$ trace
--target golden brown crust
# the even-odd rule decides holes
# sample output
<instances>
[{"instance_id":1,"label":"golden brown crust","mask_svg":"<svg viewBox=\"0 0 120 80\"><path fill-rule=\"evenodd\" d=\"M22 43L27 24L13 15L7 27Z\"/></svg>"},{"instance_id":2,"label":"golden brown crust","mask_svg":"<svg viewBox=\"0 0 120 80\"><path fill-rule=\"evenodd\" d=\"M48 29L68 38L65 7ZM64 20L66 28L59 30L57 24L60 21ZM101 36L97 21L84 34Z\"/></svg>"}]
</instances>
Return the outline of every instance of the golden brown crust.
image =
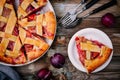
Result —
<instances>
[{"instance_id":1,"label":"golden brown crust","mask_svg":"<svg viewBox=\"0 0 120 80\"><path fill-rule=\"evenodd\" d=\"M107 47L106 46L106 50L105 50L103 55L98 57L99 58L97 58L93 60L85 60L85 66L88 72L89 73L90 73L100 66L106 62L110 55L112 51L112 49L111 49Z\"/></svg>"},{"instance_id":2,"label":"golden brown crust","mask_svg":"<svg viewBox=\"0 0 120 80\"><path fill-rule=\"evenodd\" d=\"M49 46L46 44L42 46L45 46L43 47L42 48L38 50L34 50L27 53L25 54L27 54L27 58L29 62L30 61L40 57L48 48Z\"/></svg>"},{"instance_id":3,"label":"golden brown crust","mask_svg":"<svg viewBox=\"0 0 120 80\"><path fill-rule=\"evenodd\" d=\"M52 39L53 41L54 37L54 36L56 28L56 19L53 12L51 11L47 11L49 12L45 13L45 16L43 22L43 28L44 26L47 31L47 33L45 33L49 35L45 35L44 36L45 38Z\"/></svg>"},{"instance_id":4,"label":"golden brown crust","mask_svg":"<svg viewBox=\"0 0 120 80\"><path fill-rule=\"evenodd\" d=\"M0 56L0 61L11 64L13 64L13 62L12 58L3 56Z\"/></svg>"},{"instance_id":5,"label":"golden brown crust","mask_svg":"<svg viewBox=\"0 0 120 80\"><path fill-rule=\"evenodd\" d=\"M46 0L37 0L37 2L33 0L23 0L21 4L19 4L17 13L18 15L18 19L24 18L25 17L32 13L32 12L37 11L37 9L41 8L46 5L47 1L48 0L44 1ZM27 13L26 10L27 9L30 4L33 8L34 6L34 9L33 10L29 10Z\"/></svg>"},{"instance_id":6,"label":"golden brown crust","mask_svg":"<svg viewBox=\"0 0 120 80\"><path fill-rule=\"evenodd\" d=\"M42 47L37 50L36 48L36 50L32 50L32 51L25 53L27 54L27 58L29 62L30 61L40 57L44 52L48 49L49 45L45 43L45 44L42 45L41 43Z\"/></svg>"},{"instance_id":7,"label":"golden brown crust","mask_svg":"<svg viewBox=\"0 0 120 80\"><path fill-rule=\"evenodd\" d=\"M0 0L0 15L2 15L3 9L4 3L5 5L6 0L2 0L1 2Z\"/></svg>"},{"instance_id":8,"label":"golden brown crust","mask_svg":"<svg viewBox=\"0 0 120 80\"><path fill-rule=\"evenodd\" d=\"M0 61L10 64L22 64L26 63L26 59L25 55L21 53L21 55L20 56L16 58L7 57L3 56L0 56Z\"/></svg>"},{"instance_id":9,"label":"golden brown crust","mask_svg":"<svg viewBox=\"0 0 120 80\"><path fill-rule=\"evenodd\" d=\"M18 57L14 59L13 60L15 64L23 64L27 62L25 61L27 61L24 53L20 53L22 54Z\"/></svg>"},{"instance_id":10,"label":"golden brown crust","mask_svg":"<svg viewBox=\"0 0 120 80\"><path fill-rule=\"evenodd\" d=\"M36 20L36 33L41 36L43 35L42 23L43 21L43 14L39 15L37 15Z\"/></svg>"}]
</instances>

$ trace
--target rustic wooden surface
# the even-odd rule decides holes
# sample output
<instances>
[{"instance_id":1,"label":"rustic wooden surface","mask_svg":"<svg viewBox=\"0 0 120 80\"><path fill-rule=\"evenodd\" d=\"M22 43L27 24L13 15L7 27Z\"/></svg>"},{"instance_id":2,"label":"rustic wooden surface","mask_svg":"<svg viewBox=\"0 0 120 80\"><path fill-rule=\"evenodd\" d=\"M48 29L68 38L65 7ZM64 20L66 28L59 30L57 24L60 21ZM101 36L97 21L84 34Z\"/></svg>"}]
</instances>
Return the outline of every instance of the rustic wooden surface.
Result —
<instances>
[{"instance_id":1,"label":"rustic wooden surface","mask_svg":"<svg viewBox=\"0 0 120 80\"><path fill-rule=\"evenodd\" d=\"M115 36L115 34L120 34L120 0L118 0L118 4L117 5L103 11L89 17L83 20L81 24L80 24L74 28L70 29L66 29L61 27L57 27L57 31L55 39L52 46L51 47L46 54L41 58L35 62L31 64L21 67L15 67L14 69L20 74L23 79L24 80L38 80L36 77L36 73L42 68L47 67L51 70L56 78L56 80L120 80L120 37ZM68 58L67 51L67 47L70 39L74 33L84 28L88 28L89 27L95 28L99 29L103 31L109 36L112 41L114 48L114 52L113 57L109 65L103 70L97 73L92 74L88 75L87 74L77 70L71 63ZM79 0L51 0L51 2L55 10L57 18L59 18L64 15L66 11L67 11L76 5L81 1ZM59 53L63 54L66 58L66 62L64 67L60 69L56 69L52 67L49 61L49 57L55 53ZM108 12L111 13L113 13L116 17L116 23L114 27L112 28L105 27L101 24L100 19L101 21L101 16ZM99 2L91 8L85 12L84 13L84 14L99 6L111 0L102 0ZM79 18L80 16L80 15L78 16Z\"/></svg>"}]
</instances>

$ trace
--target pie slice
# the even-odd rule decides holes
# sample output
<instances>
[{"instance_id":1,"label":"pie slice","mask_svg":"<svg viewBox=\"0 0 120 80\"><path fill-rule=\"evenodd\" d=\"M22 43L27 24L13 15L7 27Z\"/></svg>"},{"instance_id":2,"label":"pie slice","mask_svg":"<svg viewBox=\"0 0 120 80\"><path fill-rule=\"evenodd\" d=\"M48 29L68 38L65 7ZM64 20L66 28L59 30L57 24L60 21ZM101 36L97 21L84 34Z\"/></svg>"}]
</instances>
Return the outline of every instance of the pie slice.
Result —
<instances>
[{"instance_id":1,"label":"pie slice","mask_svg":"<svg viewBox=\"0 0 120 80\"><path fill-rule=\"evenodd\" d=\"M101 43L97 41L91 40L89 40L82 36L78 36L75 38L77 50L79 55L79 59L85 68L86 68L88 74L89 73L90 73L103 64L107 61L112 51L112 49Z\"/></svg>"},{"instance_id":2,"label":"pie slice","mask_svg":"<svg viewBox=\"0 0 120 80\"><path fill-rule=\"evenodd\" d=\"M4 61L4 62L13 64L22 63L26 62L25 57L21 50L22 45L20 41L18 29L18 26L16 24L17 20L14 9L12 4L12 0L3 0L1 1L0 2L0 61ZM22 57L21 56L22 60L18 60L18 59L21 55Z\"/></svg>"},{"instance_id":3,"label":"pie slice","mask_svg":"<svg viewBox=\"0 0 120 80\"><path fill-rule=\"evenodd\" d=\"M43 25L43 35L45 38L53 40L54 38L56 27L56 20L53 12L50 11L50 12L45 13L44 15L43 22L42 27Z\"/></svg>"},{"instance_id":4,"label":"pie slice","mask_svg":"<svg viewBox=\"0 0 120 80\"><path fill-rule=\"evenodd\" d=\"M20 38L23 45L23 50L27 57L28 61L30 61L39 57L49 48L49 44L46 43L43 39L38 36L36 37L34 36L29 32L20 27L19 26Z\"/></svg>"},{"instance_id":5,"label":"pie slice","mask_svg":"<svg viewBox=\"0 0 120 80\"><path fill-rule=\"evenodd\" d=\"M17 13L18 15L19 20L20 19L25 17L30 14L34 13L41 9L42 7L46 5L47 1L48 0L19 0L19 4Z\"/></svg>"},{"instance_id":6,"label":"pie slice","mask_svg":"<svg viewBox=\"0 0 120 80\"><path fill-rule=\"evenodd\" d=\"M49 11L44 14L33 14L29 16L26 18L19 20L18 22L21 26L21 27L25 29L31 33L35 35L36 34L45 38L53 40L55 34L56 22L54 14L52 11Z\"/></svg>"}]
</instances>

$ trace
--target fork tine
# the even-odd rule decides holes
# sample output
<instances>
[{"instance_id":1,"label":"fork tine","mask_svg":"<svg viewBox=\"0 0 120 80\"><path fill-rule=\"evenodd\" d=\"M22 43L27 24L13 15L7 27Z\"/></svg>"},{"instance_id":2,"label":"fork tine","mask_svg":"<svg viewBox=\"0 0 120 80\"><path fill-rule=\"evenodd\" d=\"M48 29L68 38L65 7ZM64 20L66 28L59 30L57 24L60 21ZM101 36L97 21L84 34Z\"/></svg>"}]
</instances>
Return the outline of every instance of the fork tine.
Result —
<instances>
[{"instance_id":1,"label":"fork tine","mask_svg":"<svg viewBox=\"0 0 120 80\"><path fill-rule=\"evenodd\" d=\"M67 21L63 23L66 24L70 21L72 20L70 18L66 20Z\"/></svg>"},{"instance_id":2,"label":"fork tine","mask_svg":"<svg viewBox=\"0 0 120 80\"><path fill-rule=\"evenodd\" d=\"M70 15L63 20L62 20L61 24L62 22L63 24L67 22L67 21L71 19Z\"/></svg>"},{"instance_id":3,"label":"fork tine","mask_svg":"<svg viewBox=\"0 0 120 80\"><path fill-rule=\"evenodd\" d=\"M59 23L61 23L63 19L64 20L66 18L71 14L68 13L64 15L59 21Z\"/></svg>"},{"instance_id":4,"label":"fork tine","mask_svg":"<svg viewBox=\"0 0 120 80\"><path fill-rule=\"evenodd\" d=\"M61 26L65 27L68 25L64 24Z\"/></svg>"},{"instance_id":5,"label":"fork tine","mask_svg":"<svg viewBox=\"0 0 120 80\"><path fill-rule=\"evenodd\" d=\"M71 20L66 23L68 25L69 25L74 21Z\"/></svg>"},{"instance_id":6,"label":"fork tine","mask_svg":"<svg viewBox=\"0 0 120 80\"><path fill-rule=\"evenodd\" d=\"M70 19L67 21L66 21L65 25L70 25L68 24L72 23L72 20Z\"/></svg>"},{"instance_id":7,"label":"fork tine","mask_svg":"<svg viewBox=\"0 0 120 80\"><path fill-rule=\"evenodd\" d=\"M69 15L65 17L62 21L68 19L70 15Z\"/></svg>"},{"instance_id":8,"label":"fork tine","mask_svg":"<svg viewBox=\"0 0 120 80\"><path fill-rule=\"evenodd\" d=\"M62 21L66 22L70 19L69 15L67 18Z\"/></svg>"},{"instance_id":9,"label":"fork tine","mask_svg":"<svg viewBox=\"0 0 120 80\"><path fill-rule=\"evenodd\" d=\"M70 18L69 16L61 22L63 23L61 24L64 24L71 19Z\"/></svg>"},{"instance_id":10,"label":"fork tine","mask_svg":"<svg viewBox=\"0 0 120 80\"><path fill-rule=\"evenodd\" d=\"M71 23L73 21L70 19L65 22L63 23L65 24L62 24L64 27L68 25L68 23Z\"/></svg>"}]
</instances>

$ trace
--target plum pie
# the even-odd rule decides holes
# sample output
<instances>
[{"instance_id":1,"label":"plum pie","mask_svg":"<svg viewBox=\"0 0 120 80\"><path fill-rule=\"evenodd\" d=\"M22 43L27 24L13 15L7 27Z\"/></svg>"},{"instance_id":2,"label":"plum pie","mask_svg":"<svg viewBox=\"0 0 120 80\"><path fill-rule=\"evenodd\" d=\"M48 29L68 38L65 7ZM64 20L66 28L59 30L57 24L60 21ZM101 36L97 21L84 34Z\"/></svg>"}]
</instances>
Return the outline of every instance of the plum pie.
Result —
<instances>
[{"instance_id":1,"label":"plum pie","mask_svg":"<svg viewBox=\"0 0 120 80\"><path fill-rule=\"evenodd\" d=\"M83 36L78 36L75 38L77 51L79 55L79 59L80 61L87 71L87 73L90 73L100 66L104 63L106 62L110 55L112 51L112 49L105 45L100 42L99 42L95 40L90 40L86 38Z\"/></svg>"},{"instance_id":2,"label":"plum pie","mask_svg":"<svg viewBox=\"0 0 120 80\"><path fill-rule=\"evenodd\" d=\"M0 3L0 61L3 62L10 64L23 64L35 59L39 57L44 53L46 52L50 45L46 40L46 39L51 40L53 40L55 35L56 25L56 20L53 12L52 11L48 11L42 14L35 14L38 12L47 4L47 0L19 0L19 5L16 13L16 11L15 11L13 2L15 1L11 0L1 0Z\"/></svg>"}]
</instances>

